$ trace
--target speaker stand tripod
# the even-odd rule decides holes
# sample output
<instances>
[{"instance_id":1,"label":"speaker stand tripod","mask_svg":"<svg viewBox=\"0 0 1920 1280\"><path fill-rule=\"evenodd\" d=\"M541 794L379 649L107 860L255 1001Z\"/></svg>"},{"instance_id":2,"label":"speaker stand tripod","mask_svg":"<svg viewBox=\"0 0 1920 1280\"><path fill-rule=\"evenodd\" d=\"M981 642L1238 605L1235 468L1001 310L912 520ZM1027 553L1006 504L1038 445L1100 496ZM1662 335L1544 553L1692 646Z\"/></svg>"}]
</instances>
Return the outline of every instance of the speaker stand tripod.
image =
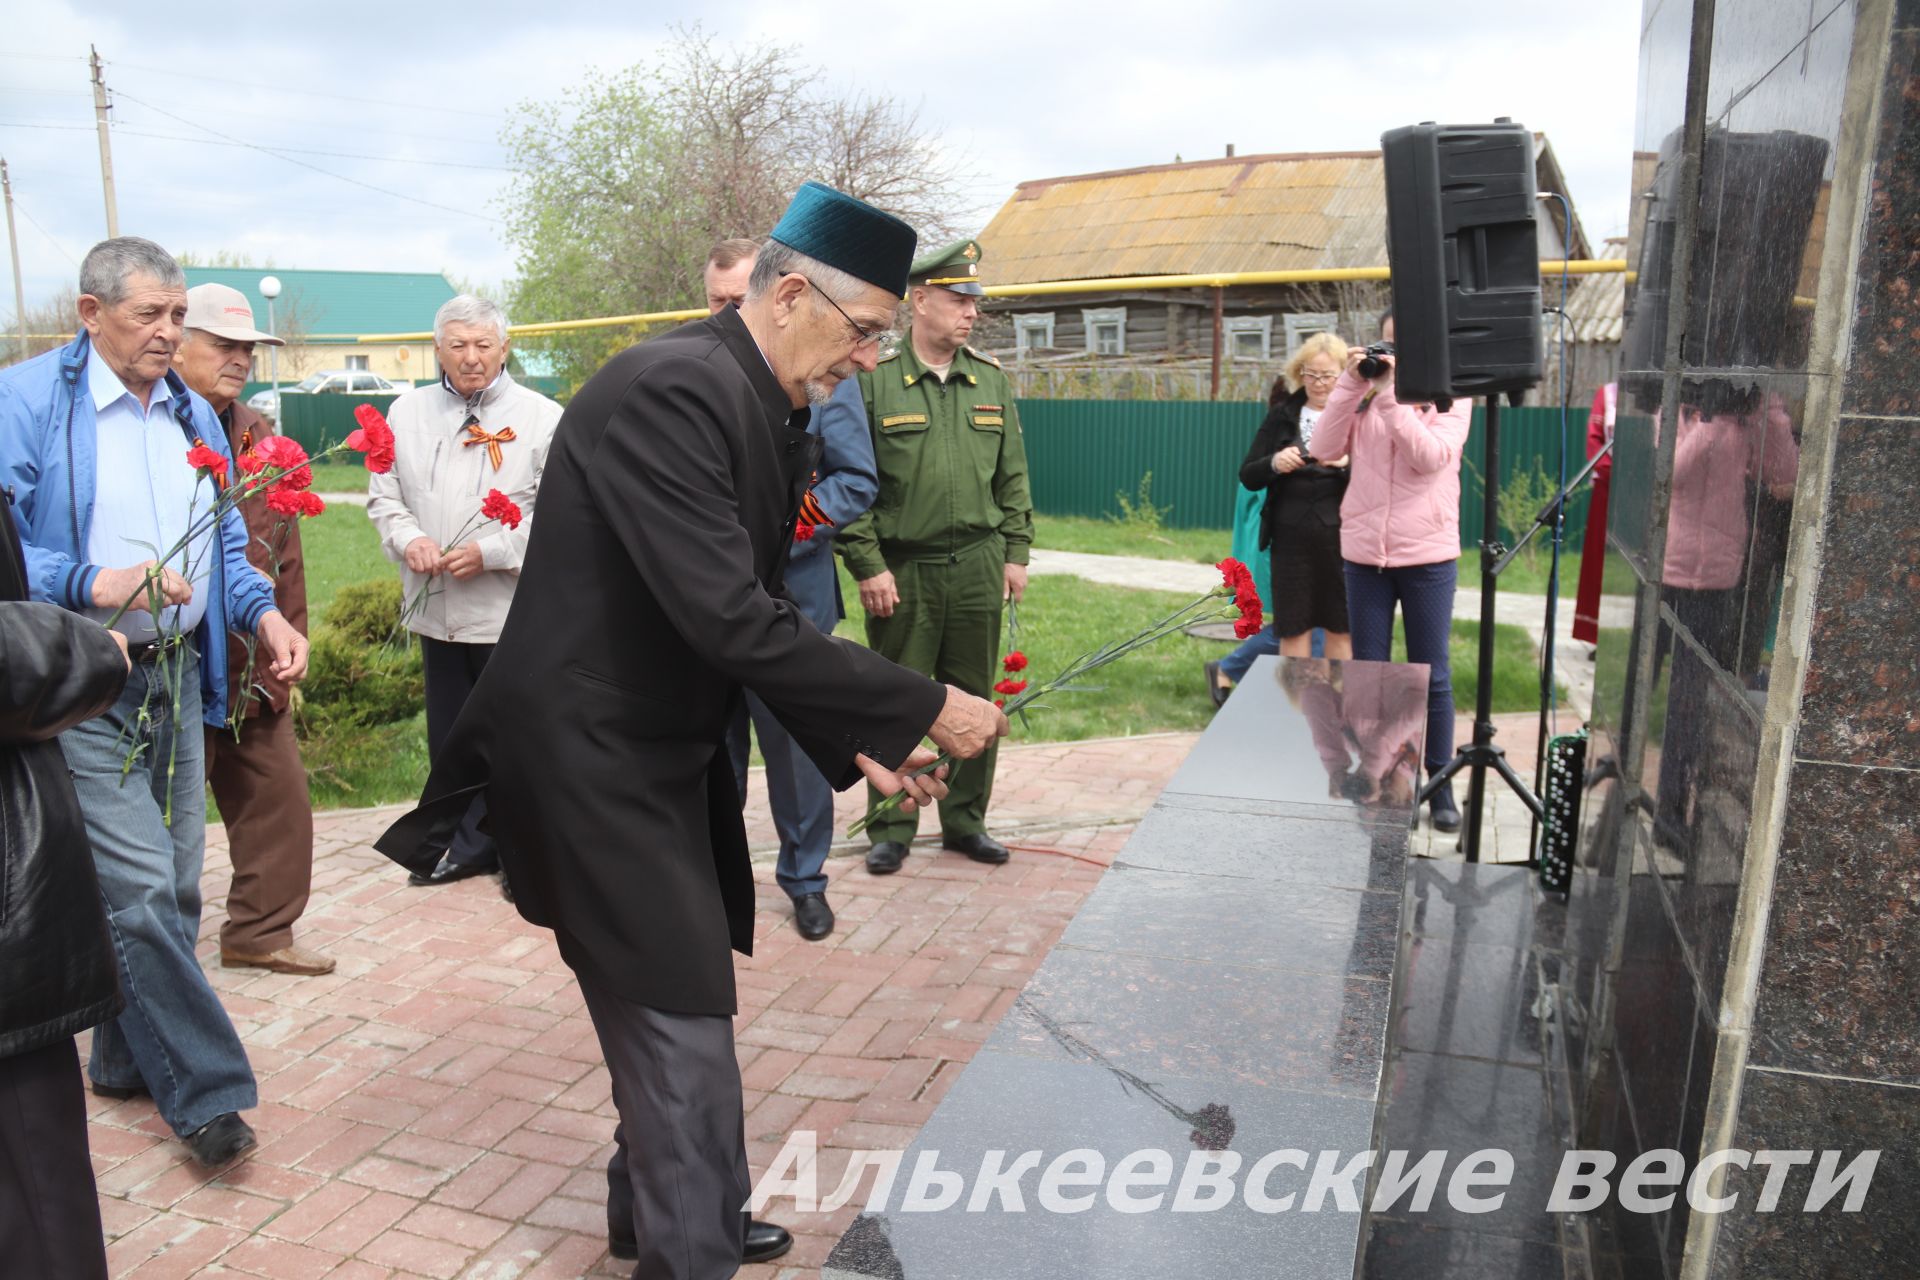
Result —
<instances>
[{"instance_id":1,"label":"speaker stand tripod","mask_svg":"<svg viewBox=\"0 0 1920 1280\"><path fill-rule=\"evenodd\" d=\"M1485 397L1483 473L1483 528L1480 546L1481 607L1476 700L1472 740L1426 783L1416 798L1415 811L1462 770L1471 770L1461 843L1468 862L1478 862L1486 796L1486 772L1493 769L1528 809L1538 823L1547 821L1543 801L1521 779L1507 760L1503 748L1493 743L1495 731L1491 719L1497 574L1504 562L1496 564L1501 548L1497 542L1499 474L1499 397L1497 393Z\"/></svg>"}]
</instances>

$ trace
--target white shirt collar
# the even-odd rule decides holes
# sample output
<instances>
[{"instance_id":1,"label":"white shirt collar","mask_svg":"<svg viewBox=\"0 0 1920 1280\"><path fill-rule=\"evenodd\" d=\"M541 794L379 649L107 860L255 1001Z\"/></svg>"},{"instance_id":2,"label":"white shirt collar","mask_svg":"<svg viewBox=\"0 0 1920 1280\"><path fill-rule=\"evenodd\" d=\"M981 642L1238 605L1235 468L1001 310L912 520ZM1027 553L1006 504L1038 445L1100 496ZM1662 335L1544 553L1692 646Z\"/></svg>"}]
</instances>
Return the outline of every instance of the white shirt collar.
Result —
<instances>
[{"instance_id":1,"label":"white shirt collar","mask_svg":"<svg viewBox=\"0 0 1920 1280\"><path fill-rule=\"evenodd\" d=\"M97 413L125 397L133 400L137 408L139 404L130 391L101 357L97 348L91 351L87 364L89 389ZM172 399L172 391L164 376L156 382L149 404L145 411L149 412Z\"/></svg>"}]
</instances>

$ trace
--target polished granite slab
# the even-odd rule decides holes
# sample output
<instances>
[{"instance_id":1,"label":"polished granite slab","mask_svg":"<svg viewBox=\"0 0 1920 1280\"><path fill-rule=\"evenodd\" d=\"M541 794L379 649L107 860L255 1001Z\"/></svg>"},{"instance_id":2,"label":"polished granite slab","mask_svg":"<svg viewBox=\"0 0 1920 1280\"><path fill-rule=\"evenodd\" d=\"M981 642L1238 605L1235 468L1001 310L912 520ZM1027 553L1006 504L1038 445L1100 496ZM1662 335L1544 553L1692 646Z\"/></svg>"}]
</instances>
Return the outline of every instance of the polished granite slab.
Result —
<instances>
[{"instance_id":1,"label":"polished granite slab","mask_svg":"<svg viewBox=\"0 0 1920 1280\"><path fill-rule=\"evenodd\" d=\"M1358 1208L1256 1213L1242 1193L1209 1212L1169 1209L1189 1159L1206 1151L1241 1160L1241 1175L1271 1152L1359 1154L1374 1149L1403 921L1412 790L1425 726L1425 667L1266 658L1253 667L985 1045L960 1075L902 1160L889 1201L855 1221L823 1268L824 1277L974 1278L1144 1275L1353 1277L1365 1224ZM1123 1212L1100 1184L1083 1210L1055 1212L1037 1204L1042 1169L1072 1151L1096 1152L1107 1171L1141 1151L1166 1154L1166 1202L1149 1211ZM1008 1161L1037 1150L1039 1166L1022 1177L1023 1209L1012 1212L1004 1199L967 1209L988 1153L1004 1152ZM966 1179L967 1195L951 1209L907 1211L911 1173L926 1154ZM1274 1196L1307 1190L1309 1173L1277 1165L1268 1186Z\"/></svg>"}]
</instances>

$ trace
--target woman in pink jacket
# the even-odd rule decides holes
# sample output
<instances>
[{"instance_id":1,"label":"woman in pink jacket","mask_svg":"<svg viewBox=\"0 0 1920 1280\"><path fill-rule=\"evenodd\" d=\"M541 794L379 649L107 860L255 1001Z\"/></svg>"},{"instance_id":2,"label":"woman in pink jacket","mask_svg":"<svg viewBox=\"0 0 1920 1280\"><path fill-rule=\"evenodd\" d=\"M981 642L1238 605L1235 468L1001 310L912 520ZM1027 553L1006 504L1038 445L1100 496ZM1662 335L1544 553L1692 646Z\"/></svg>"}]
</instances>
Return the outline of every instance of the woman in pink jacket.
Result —
<instances>
[{"instance_id":1,"label":"woman in pink jacket","mask_svg":"<svg viewBox=\"0 0 1920 1280\"><path fill-rule=\"evenodd\" d=\"M1450 677L1449 642L1459 551L1459 473L1470 422L1470 402L1462 400L1443 410L1434 404L1402 405L1394 394L1392 356L1382 357L1385 372L1369 381L1356 369L1366 350L1355 347L1315 429L1314 456L1350 456L1351 479L1340 509L1340 535L1354 658L1389 661L1396 604L1404 615L1408 661L1428 664L1430 675L1424 763L1431 776L1454 756L1454 709ZM1449 783L1430 797L1433 828L1446 833L1460 829L1460 813ZM1395 333L1390 312L1382 318L1381 339L1391 344Z\"/></svg>"}]
</instances>

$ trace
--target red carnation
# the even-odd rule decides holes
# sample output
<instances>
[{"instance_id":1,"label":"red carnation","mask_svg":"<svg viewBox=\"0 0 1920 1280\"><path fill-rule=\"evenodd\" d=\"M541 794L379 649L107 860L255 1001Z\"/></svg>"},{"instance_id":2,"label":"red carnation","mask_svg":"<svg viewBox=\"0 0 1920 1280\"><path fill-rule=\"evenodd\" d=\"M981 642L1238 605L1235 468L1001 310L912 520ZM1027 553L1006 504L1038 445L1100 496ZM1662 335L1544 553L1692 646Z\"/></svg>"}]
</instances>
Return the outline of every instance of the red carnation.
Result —
<instances>
[{"instance_id":1,"label":"red carnation","mask_svg":"<svg viewBox=\"0 0 1920 1280\"><path fill-rule=\"evenodd\" d=\"M348 436L345 442L347 447L365 455L364 462L370 473L382 474L389 472L394 464L394 435L384 416L373 405L361 404L354 409L354 416L360 427Z\"/></svg>"},{"instance_id":2,"label":"red carnation","mask_svg":"<svg viewBox=\"0 0 1920 1280\"><path fill-rule=\"evenodd\" d=\"M517 528L522 519L521 511L516 504L498 489L489 490L481 506L481 515L487 519L497 521L510 530Z\"/></svg>"},{"instance_id":3,"label":"red carnation","mask_svg":"<svg viewBox=\"0 0 1920 1280\"><path fill-rule=\"evenodd\" d=\"M266 496L266 504L269 509L292 518L297 518L303 514L304 506L301 499L304 491L275 488Z\"/></svg>"},{"instance_id":4,"label":"red carnation","mask_svg":"<svg viewBox=\"0 0 1920 1280\"><path fill-rule=\"evenodd\" d=\"M1243 615L1234 621L1234 633L1237 639L1248 639L1256 635L1263 629L1264 623L1260 617Z\"/></svg>"},{"instance_id":5,"label":"red carnation","mask_svg":"<svg viewBox=\"0 0 1920 1280\"><path fill-rule=\"evenodd\" d=\"M1028 661L1023 652L1014 650L1007 653L1003 659L1003 669L1009 673L1021 671L1027 667Z\"/></svg>"},{"instance_id":6,"label":"red carnation","mask_svg":"<svg viewBox=\"0 0 1920 1280\"><path fill-rule=\"evenodd\" d=\"M239 470L244 474L251 476L256 475L265 470L267 463L257 452L251 450L241 454L237 460Z\"/></svg>"},{"instance_id":7,"label":"red carnation","mask_svg":"<svg viewBox=\"0 0 1920 1280\"><path fill-rule=\"evenodd\" d=\"M300 491L299 496L302 506L300 514L304 517L316 517L324 513L326 506L324 501L320 496L309 491Z\"/></svg>"},{"instance_id":8,"label":"red carnation","mask_svg":"<svg viewBox=\"0 0 1920 1280\"><path fill-rule=\"evenodd\" d=\"M1023 680L1016 681L1009 679L1004 679L994 685L994 691L1002 694L1013 695L1021 693L1027 686L1027 682Z\"/></svg>"},{"instance_id":9,"label":"red carnation","mask_svg":"<svg viewBox=\"0 0 1920 1280\"><path fill-rule=\"evenodd\" d=\"M1242 583L1249 583L1253 580L1251 573L1243 563L1231 557L1219 561L1216 567L1222 574L1225 586L1231 591L1237 591Z\"/></svg>"},{"instance_id":10,"label":"red carnation","mask_svg":"<svg viewBox=\"0 0 1920 1280\"><path fill-rule=\"evenodd\" d=\"M814 526L806 524L796 526L794 537L795 542L803 542L810 541L814 535Z\"/></svg>"},{"instance_id":11,"label":"red carnation","mask_svg":"<svg viewBox=\"0 0 1920 1280\"><path fill-rule=\"evenodd\" d=\"M1004 698L996 698L994 701L994 705L998 708L1004 708L1005 702Z\"/></svg>"},{"instance_id":12,"label":"red carnation","mask_svg":"<svg viewBox=\"0 0 1920 1280\"><path fill-rule=\"evenodd\" d=\"M228 466L227 459L206 445L197 443L187 452L187 461L198 471L210 475L218 486L223 486L227 480Z\"/></svg>"}]
</instances>

